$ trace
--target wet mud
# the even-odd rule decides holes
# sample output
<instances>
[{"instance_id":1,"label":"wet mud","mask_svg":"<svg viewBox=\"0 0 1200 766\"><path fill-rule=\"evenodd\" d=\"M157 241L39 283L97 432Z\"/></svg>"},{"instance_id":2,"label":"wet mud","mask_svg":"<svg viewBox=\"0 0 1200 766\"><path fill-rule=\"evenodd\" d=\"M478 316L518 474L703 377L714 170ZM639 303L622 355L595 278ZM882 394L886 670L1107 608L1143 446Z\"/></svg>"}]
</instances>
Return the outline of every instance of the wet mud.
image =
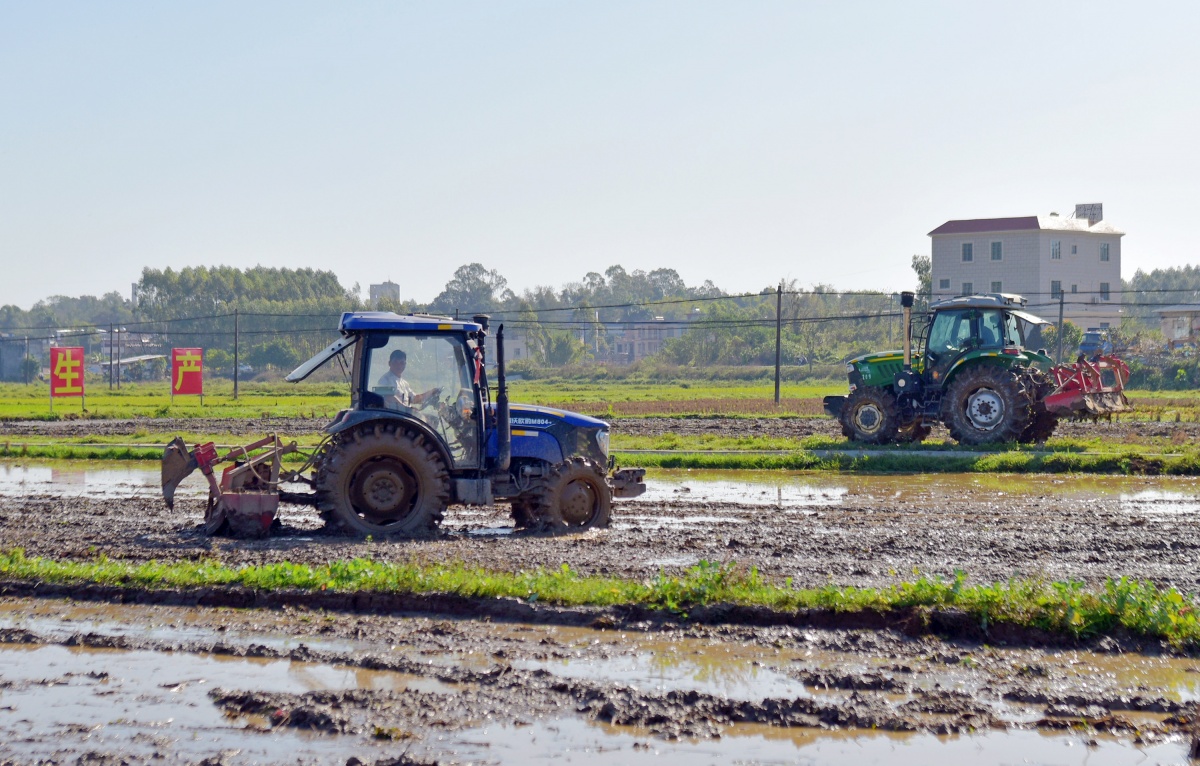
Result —
<instances>
[{"instance_id":1,"label":"wet mud","mask_svg":"<svg viewBox=\"0 0 1200 766\"><path fill-rule=\"evenodd\" d=\"M983 630L962 615L796 616L790 623L756 610L716 606L692 610L687 621L639 609L556 609L523 601L256 592L232 589L138 592L94 586L5 583L0 588L0 763L539 763L570 754L575 763L878 762L1186 763L1200 703L1200 660L1175 655L1158 644L1111 638L1075 645L1028 631ZM513 531L508 508L450 508L444 534L433 540L362 540L326 534L311 508L284 505L279 533L263 541L205 537L200 529L205 489L194 475L168 511L151 479L113 469L95 482L75 471L21 462L0 470L0 547L58 559L215 560L233 566L287 561L314 564L356 557L431 563L455 561L499 571L570 565L575 572L641 579L685 570L703 560L754 566L771 581L884 587L918 573L948 577L961 568L974 583L1029 577L1100 584L1106 577L1127 576L1200 591L1200 479L1160 477L981 476L838 476L829 474L652 472L645 497L617 504L611 529L551 538ZM763 421L765 428L803 428L822 421ZM644 418L631 424L650 433L660 422ZM289 421L298 433L312 433L312 422ZM267 424L254 420L243 433L261 434Z\"/></svg>"},{"instance_id":2,"label":"wet mud","mask_svg":"<svg viewBox=\"0 0 1200 766\"><path fill-rule=\"evenodd\" d=\"M13 481L0 486L0 549L22 547L28 555L90 559L100 555L129 561L214 559L229 565L289 562L316 564L359 556L388 561L461 562L494 570L557 569L565 562L581 574L644 578L683 571L703 560L757 568L766 578L804 586L841 585L884 587L918 573L948 577L961 569L975 582L1005 581L1012 577L1077 580L1096 586L1109 577L1130 576L1194 592L1200 589L1200 480L1164 477L1100 477L975 475L845 476L770 473L759 483L681 472L651 472L645 497L616 504L612 528L559 538L514 532L508 507L449 509L441 537L429 540L367 540L327 535L312 508L283 504L280 529L268 539L254 541L205 536L200 528L206 491L195 474L181 490L174 511L166 509L153 486L120 485L93 493L84 485Z\"/></svg>"},{"instance_id":3,"label":"wet mud","mask_svg":"<svg viewBox=\"0 0 1200 766\"><path fill-rule=\"evenodd\" d=\"M191 418L148 418L46 421L0 420L0 438L39 437L74 438L131 436L139 432L226 434L239 437L257 437L272 431L283 437L305 437L320 433L330 423L327 418L290 418L221 419ZM840 426L834 419L826 417L808 418L645 417L641 418L620 418L612 421L613 431L632 436L657 436L672 434L684 436L723 435L742 433L758 436L799 439L811 436L842 438ZM1055 433L1057 437L1086 439L1099 438L1113 442L1144 441L1152 439L1172 439L1178 441L1194 441L1200 438L1200 422L1163 422L1118 418L1114 420L1082 421L1061 420ZM948 441L949 433L940 426L935 426L930 439Z\"/></svg>"},{"instance_id":4,"label":"wet mud","mask_svg":"<svg viewBox=\"0 0 1200 766\"><path fill-rule=\"evenodd\" d=\"M1114 756L1183 760L1200 698L1200 660L1040 649L1000 649L977 642L906 636L895 632L689 625L622 631L415 616L401 617L294 609L245 610L92 604L6 598L0 601L0 748L16 762L198 763L204 755L229 763L393 763L540 762L574 751L577 762L633 762L652 751L680 764L703 752L703 762L827 762L851 736L862 754L883 742L925 762L953 753L957 738L971 739L982 762L1000 762L1023 749L1035 759L1082 763ZM30 726L30 714L67 705ZM1042 732L1036 740L1021 739L1021 732ZM882 749L876 762L896 762ZM1079 745L1076 758L1059 757Z\"/></svg>"}]
</instances>

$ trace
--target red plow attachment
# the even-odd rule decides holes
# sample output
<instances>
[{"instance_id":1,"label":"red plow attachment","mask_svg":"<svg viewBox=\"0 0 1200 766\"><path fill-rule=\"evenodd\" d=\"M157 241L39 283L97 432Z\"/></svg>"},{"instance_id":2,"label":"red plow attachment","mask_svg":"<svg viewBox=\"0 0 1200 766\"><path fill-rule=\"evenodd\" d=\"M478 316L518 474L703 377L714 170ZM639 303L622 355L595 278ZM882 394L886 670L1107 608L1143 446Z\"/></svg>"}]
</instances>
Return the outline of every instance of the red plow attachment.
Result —
<instances>
[{"instance_id":1,"label":"red plow attachment","mask_svg":"<svg viewBox=\"0 0 1200 766\"><path fill-rule=\"evenodd\" d=\"M1090 361L1081 358L1075 363L1054 366L1050 371L1056 387L1044 400L1045 410L1063 417L1077 417L1106 415L1129 410L1130 406L1123 390L1130 374L1128 366L1118 358L1111 356L1099 356Z\"/></svg>"}]
</instances>

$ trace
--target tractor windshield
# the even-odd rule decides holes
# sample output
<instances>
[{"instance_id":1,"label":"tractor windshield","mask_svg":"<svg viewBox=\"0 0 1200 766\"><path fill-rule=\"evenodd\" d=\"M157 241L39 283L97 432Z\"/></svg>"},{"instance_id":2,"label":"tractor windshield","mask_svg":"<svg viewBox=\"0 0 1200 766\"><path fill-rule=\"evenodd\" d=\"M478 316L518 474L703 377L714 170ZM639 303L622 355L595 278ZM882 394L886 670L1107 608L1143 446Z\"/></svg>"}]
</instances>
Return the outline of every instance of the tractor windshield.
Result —
<instances>
[{"instance_id":1,"label":"tractor windshield","mask_svg":"<svg viewBox=\"0 0 1200 766\"><path fill-rule=\"evenodd\" d=\"M447 446L456 467L476 467L479 460L479 443L475 397L466 346L459 337L440 335L380 335L372 336L367 344L367 358L364 364L364 386L370 394L362 396L365 408L394 410L421 420L441 436Z\"/></svg>"},{"instance_id":2,"label":"tractor windshield","mask_svg":"<svg viewBox=\"0 0 1200 766\"><path fill-rule=\"evenodd\" d=\"M952 356L968 348L999 348L1005 344L1008 331L1001 311L973 309L939 311L930 328L927 350L938 357Z\"/></svg>"}]
</instances>

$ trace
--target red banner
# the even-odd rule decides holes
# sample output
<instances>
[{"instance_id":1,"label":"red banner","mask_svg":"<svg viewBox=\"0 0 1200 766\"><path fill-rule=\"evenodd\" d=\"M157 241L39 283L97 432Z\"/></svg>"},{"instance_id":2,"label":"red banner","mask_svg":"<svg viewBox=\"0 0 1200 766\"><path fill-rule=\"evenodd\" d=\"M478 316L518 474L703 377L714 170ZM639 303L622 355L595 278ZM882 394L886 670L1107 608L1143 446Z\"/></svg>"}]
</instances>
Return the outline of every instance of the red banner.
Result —
<instances>
[{"instance_id":1,"label":"red banner","mask_svg":"<svg viewBox=\"0 0 1200 766\"><path fill-rule=\"evenodd\" d=\"M55 347L50 349L51 354L50 381L51 397L80 397L84 395L84 349L80 347Z\"/></svg>"},{"instance_id":2,"label":"red banner","mask_svg":"<svg viewBox=\"0 0 1200 766\"><path fill-rule=\"evenodd\" d=\"M172 357L171 391L173 395L203 395L203 348L172 348Z\"/></svg>"}]
</instances>

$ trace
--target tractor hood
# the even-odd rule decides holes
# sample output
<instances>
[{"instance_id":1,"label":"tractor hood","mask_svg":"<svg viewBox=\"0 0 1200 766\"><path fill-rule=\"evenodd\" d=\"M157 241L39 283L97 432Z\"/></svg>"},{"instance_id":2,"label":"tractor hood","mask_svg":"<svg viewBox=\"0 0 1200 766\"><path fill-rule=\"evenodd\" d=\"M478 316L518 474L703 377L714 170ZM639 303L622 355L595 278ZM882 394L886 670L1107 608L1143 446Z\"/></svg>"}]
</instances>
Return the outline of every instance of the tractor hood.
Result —
<instances>
[{"instance_id":1,"label":"tractor hood","mask_svg":"<svg viewBox=\"0 0 1200 766\"><path fill-rule=\"evenodd\" d=\"M548 407L525 404L511 404L510 409L511 428L522 429L528 428L541 429L547 428L556 423L562 423L575 427L608 429L609 424L602 420L577 413Z\"/></svg>"},{"instance_id":2,"label":"tractor hood","mask_svg":"<svg viewBox=\"0 0 1200 766\"><path fill-rule=\"evenodd\" d=\"M894 350L865 354L852 358L847 361L848 366L856 366L861 363L875 363L882 362L903 361L903 350Z\"/></svg>"}]
</instances>

